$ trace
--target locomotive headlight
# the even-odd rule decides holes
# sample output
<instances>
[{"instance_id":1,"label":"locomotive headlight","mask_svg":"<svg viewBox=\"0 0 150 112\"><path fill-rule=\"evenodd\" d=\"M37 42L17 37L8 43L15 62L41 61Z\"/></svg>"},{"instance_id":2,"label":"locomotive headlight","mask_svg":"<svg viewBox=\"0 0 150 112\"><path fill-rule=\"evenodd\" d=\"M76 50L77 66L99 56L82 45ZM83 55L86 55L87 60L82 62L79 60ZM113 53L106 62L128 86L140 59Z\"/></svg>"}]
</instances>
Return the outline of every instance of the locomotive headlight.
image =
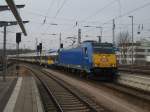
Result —
<instances>
[{"instance_id":1,"label":"locomotive headlight","mask_svg":"<svg viewBox=\"0 0 150 112\"><path fill-rule=\"evenodd\" d=\"M112 64L112 67L115 67L115 64Z\"/></svg>"},{"instance_id":2,"label":"locomotive headlight","mask_svg":"<svg viewBox=\"0 0 150 112\"><path fill-rule=\"evenodd\" d=\"M106 58L106 56L103 56L103 58Z\"/></svg>"},{"instance_id":3,"label":"locomotive headlight","mask_svg":"<svg viewBox=\"0 0 150 112\"><path fill-rule=\"evenodd\" d=\"M98 65L96 64L93 65L96 67L98 67Z\"/></svg>"}]
</instances>

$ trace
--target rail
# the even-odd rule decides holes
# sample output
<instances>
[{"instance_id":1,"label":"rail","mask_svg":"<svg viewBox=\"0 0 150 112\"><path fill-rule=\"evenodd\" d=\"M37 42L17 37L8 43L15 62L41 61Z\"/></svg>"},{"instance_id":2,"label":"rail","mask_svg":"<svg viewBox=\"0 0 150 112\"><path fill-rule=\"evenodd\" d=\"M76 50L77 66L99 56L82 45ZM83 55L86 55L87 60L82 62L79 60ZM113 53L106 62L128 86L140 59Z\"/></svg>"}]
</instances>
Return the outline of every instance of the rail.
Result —
<instances>
[{"instance_id":1,"label":"rail","mask_svg":"<svg viewBox=\"0 0 150 112\"><path fill-rule=\"evenodd\" d=\"M57 80L59 79L55 79L57 78L53 76L52 78L52 75L54 74L44 71L42 72L45 73L48 77L53 79L54 80L60 85L68 91L74 96L78 98L80 101L81 102L85 104L89 109L90 107L91 112L97 112L95 108L94 108L87 102L83 100L80 96L75 93L70 89L65 86L64 84L59 81ZM47 74L51 74L51 76L49 75Z\"/></svg>"},{"instance_id":2,"label":"rail","mask_svg":"<svg viewBox=\"0 0 150 112\"><path fill-rule=\"evenodd\" d=\"M57 78L51 74L43 70L38 70L40 71L39 73L28 67L28 69L30 69L40 81L41 83L44 87L53 100L59 112L62 112L67 111L71 109L72 111L72 109L76 111L93 112L98 112L99 110L103 110L103 112L105 112L103 107L100 106L95 103L91 100L90 101L87 97L80 95L82 94L78 95L80 92L78 92L71 88L74 88L72 87L68 87L71 85L69 85Z\"/></svg>"},{"instance_id":3,"label":"rail","mask_svg":"<svg viewBox=\"0 0 150 112\"><path fill-rule=\"evenodd\" d=\"M43 86L49 95L50 97L51 95L52 99L56 106L59 112L64 112L62 109L62 108L58 102L53 94L48 87L44 81L43 82L37 74L36 76L40 81Z\"/></svg>"}]
</instances>

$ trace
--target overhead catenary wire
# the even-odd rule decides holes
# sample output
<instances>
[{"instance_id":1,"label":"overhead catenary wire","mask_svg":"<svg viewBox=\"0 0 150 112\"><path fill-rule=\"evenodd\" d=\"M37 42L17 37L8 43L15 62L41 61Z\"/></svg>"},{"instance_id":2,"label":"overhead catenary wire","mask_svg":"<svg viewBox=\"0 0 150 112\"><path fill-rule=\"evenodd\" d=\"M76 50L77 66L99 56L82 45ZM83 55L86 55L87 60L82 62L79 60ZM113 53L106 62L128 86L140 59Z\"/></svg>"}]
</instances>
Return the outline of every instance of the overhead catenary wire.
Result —
<instances>
[{"instance_id":1,"label":"overhead catenary wire","mask_svg":"<svg viewBox=\"0 0 150 112\"><path fill-rule=\"evenodd\" d=\"M55 18L56 18L64 6L67 1L68 0L64 0L60 7L57 11L54 17Z\"/></svg>"},{"instance_id":2,"label":"overhead catenary wire","mask_svg":"<svg viewBox=\"0 0 150 112\"><path fill-rule=\"evenodd\" d=\"M103 11L104 10L116 2L118 1L115 0L113 0L107 4L103 7L99 9L95 12L84 19L80 21L86 21L87 19L91 19L92 18Z\"/></svg>"},{"instance_id":3,"label":"overhead catenary wire","mask_svg":"<svg viewBox=\"0 0 150 112\"><path fill-rule=\"evenodd\" d=\"M58 9L55 15L54 16L54 20L56 18L64 6L67 1L68 0L64 0L61 5ZM45 31L44 33L47 33L47 31L50 26L48 26ZM51 23L53 23L52 21Z\"/></svg>"},{"instance_id":4,"label":"overhead catenary wire","mask_svg":"<svg viewBox=\"0 0 150 112\"><path fill-rule=\"evenodd\" d=\"M111 20L114 19L116 20L128 15L139 10L144 8L150 6L150 2L146 3L140 6L129 11L124 13L124 14L114 17L111 17L113 18L108 20L107 21L102 23L100 26L102 26L109 23L112 24L109 22L113 21ZM86 32L90 31L91 30L87 30ZM94 27L93 29L95 29Z\"/></svg>"},{"instance_id":5,"label":"overhead catenary wire","mask_svg":"<svg viewBox=\"0 0 150 112\"><path fill-rule=\"evenodd\" d=\"M150 6L150 2L149 2L147 3L146 3L140 6L129 11L124 13L125 14L119 15L121 16L114 17L115 20L121 18L130 14L144 8ZM103 25L108 23L109 22L113 20L111 19L103 23Z\"/></svg>"},{"instance_id":6,"label":"overhead catenary wire","mask_svg":"<svg viewBox=\"0 0 150 112\"><path fill-rule=\"evenodd\" d=\"M89 16L82 20L75 20L74 23L73 27L70 28L70 27L67 29L72 29L73 30L77 25L79 28L79 24L85 22L87 22L87 20L92 18L96 15L98 14L111 5L117 1L119 0L113 0L107 4L102 8L101 8L93 14L89 15Z\"/></svg>"},{"instance_id":7,"label":"overhead catenary wire","mask_svg":"<svg viewBox=\"0 0 150 112\"><path fill-rule=\"evenodd\" d=\"M112 22L112 19L109 20L108 22L107 21L106 22L104 21L104 23L99 23L99 24L106 25L106 24L113 24L109 22ZM121 16L125 17L123 16L125 13L121 15L121 14L115 17L115 19L118 19L121 18ZM71 21L71 22L74 21L74 24L76 20L75 19L68 19L66 18L66 21ZM49 18L50 17L51 20L53 18L54 19L55 17L53 17L51 18L49 15L45 15L44 14L40 16L43 16L43 17L45 16ZM58 16L56 16L56 19L60 19L61 20L61 18L58 17ZM58 15L60 12L57 9ZM134 9L137 10L137 11L140 10L140 9L137 10L137 8ZM132 11L130 14L133 13ZM146 7L147 5L143 7ZM128 15L128 14L125 15L125 16ZM82 20L79 20L81 22ZM48 23L45 23L45 24L48 24ZM60 9L60 7L58 9ZM133 10L131 10L129 12ZM113 16L112 18L114 18ZM98 21L96 21L98 23ZM136 12L136 11L133 11ZM57 15L57 14L54 14ZM104 27L105 28L105 26ZM62 3L63 4L63 3ZM61 6L62 6L62 5ZM142 5L143 6L143 5ZM127 12L126 12L127 13ZM99 13L98 14L99 14ZM63 18L62 18L63 19ZM65 19L64 20L65 20ZM88 22L88 21L87 21ZM117 24L116 24L117 25ZM120 24L121 25L121 24ZM64 25L65 26L65 25ZM94 28L95 29L95 28ZM70 29L69 29L70 30ZM83 31L84 31L84 30Z\"/></svg>"},{"instance_id":8,"label":"overhead catenary wire","mask_svg":"<svg viewBox=\"0 0 150 112\"><path fill-rule=\"evenodd\" d=\"M52 6L55 2L55 0L51 0L50 4L45 15L45 17L43 23L44 25L46 23L47 17L47 16L51 11Z\"/></svg>"},{"instance_id":9,"label":"overhead catenary wire","mask_svg":"<svg viewBox=\"0 0 150 112\"><path fill-rule=\"evenodd\" d=\"M49 15L50 11L51 13L52 6L55 2L57 0L51 0L51 1L48 8L46 13L45 16Z\"/></svg>"}]
</instances>

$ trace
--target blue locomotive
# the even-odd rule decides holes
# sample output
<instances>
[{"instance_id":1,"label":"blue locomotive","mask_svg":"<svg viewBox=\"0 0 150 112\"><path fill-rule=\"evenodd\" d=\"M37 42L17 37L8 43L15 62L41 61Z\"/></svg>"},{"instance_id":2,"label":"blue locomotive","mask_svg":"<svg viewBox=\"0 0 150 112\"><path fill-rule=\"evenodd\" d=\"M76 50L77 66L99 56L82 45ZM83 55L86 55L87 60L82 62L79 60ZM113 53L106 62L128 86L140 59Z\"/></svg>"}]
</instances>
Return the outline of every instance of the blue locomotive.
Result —
<instances>
[{"instance_id":1,"label":"blue locomotive","mask_svg":"<svg viewBox=\"0 0 150 112\"><path fill-rule=\"evenodd\" d=\"M114 47L113 47L112 43L100 43L92 41L86 41L81 44L81 45L74 47L66 49L61 49L58 54L57 65L58 66L76 71L81 71L79 72L85 73L89 76L93 76L93 75L104 78L114 78L115 75L117 71L117 61Z\"/></svg>"}]
</instances>

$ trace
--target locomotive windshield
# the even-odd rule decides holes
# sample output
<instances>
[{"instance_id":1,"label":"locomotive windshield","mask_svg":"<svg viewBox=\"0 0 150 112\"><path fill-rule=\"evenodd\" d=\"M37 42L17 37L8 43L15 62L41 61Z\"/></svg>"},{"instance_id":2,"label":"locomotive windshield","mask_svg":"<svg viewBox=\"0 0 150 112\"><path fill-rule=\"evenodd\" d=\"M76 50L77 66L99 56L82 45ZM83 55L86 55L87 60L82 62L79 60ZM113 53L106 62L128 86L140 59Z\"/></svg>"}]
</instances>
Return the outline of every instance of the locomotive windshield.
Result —
<instances>
[{"instance_id":1,"label":"locomotive windshield","mask_svg":"<svg viewBox=\"0 0 150 112\"><path fill-rule=\"evenodd\" d=\"M105 53L110 54L115 53L115 51L113 45L109 43L96 43L98 44L93 44L93 49L95 53Z\"/></svg>"}]
</instances>

